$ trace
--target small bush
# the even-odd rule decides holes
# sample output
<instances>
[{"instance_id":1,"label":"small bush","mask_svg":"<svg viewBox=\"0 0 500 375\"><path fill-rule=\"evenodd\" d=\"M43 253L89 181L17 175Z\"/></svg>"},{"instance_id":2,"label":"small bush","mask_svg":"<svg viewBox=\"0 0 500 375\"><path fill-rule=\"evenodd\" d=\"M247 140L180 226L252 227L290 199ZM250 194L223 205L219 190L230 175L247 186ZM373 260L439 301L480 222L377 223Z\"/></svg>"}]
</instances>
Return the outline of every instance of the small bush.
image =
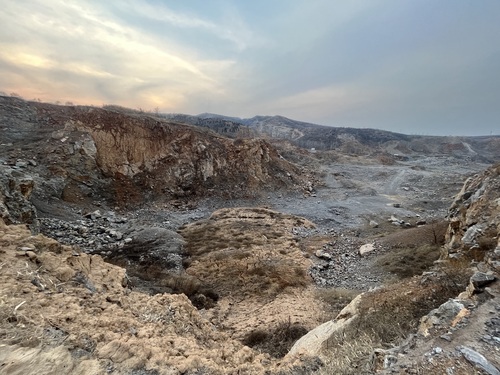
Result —
<instances>
[{"instance_id":1,"label":"small bush","mask_svg":"<svg viewBox=\"0 0 500 375\"><path fill-rule=\"evenodd\" d=\"M497 240L496 238L488 237L481 237L478 241L478 243L479 249L485 252L495 249L497 245Z\"/></svg>"}]
</instances>

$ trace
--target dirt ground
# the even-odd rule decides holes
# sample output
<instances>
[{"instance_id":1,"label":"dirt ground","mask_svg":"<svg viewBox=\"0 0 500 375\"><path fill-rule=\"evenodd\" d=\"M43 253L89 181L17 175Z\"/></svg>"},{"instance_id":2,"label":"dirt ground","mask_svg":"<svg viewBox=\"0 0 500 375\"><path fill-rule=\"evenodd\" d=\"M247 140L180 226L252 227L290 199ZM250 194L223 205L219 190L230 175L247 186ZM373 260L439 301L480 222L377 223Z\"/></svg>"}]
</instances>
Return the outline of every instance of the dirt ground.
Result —
<instances>
[{"instance_id":1,"label":"dirt ground","mask_svg":"<svg viewBox=\"0 0 500 375\"><path fill-rule=\"evenodd\" d=\"M126 287L127 277L124 269L105 263L101 257L78 253L73 249L41 235L33 236L24 225L8 226L0 221L0 280L2 287L0 297L0 312L2 347L0 354L1 373L6 374L51 374L60 373L83 374L127 373L142 374L228 374L232 373L251 374L264 373L266 369L277 369L278 363L268 355L253 351L214 326L191 303L185 295L158 294L154 296L132 291ZM279 364L280 371L303 365L300 361Z\"/></svg>"}]
</instances>

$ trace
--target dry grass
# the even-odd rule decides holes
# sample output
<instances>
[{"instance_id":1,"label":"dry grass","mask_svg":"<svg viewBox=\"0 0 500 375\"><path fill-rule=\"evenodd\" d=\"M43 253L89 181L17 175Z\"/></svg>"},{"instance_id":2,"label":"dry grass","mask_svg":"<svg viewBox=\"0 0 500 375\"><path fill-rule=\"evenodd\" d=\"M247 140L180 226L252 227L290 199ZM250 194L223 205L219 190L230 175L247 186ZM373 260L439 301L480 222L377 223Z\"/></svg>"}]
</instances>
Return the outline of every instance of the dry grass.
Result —
<instances>
[{"instance_id":1,"label":"dry grass","mask_svg":"<svg viewBox=\"0 0 500 375\"><path fill-rule=\"evenodd\" d=\"M311 282L304 266L296 263L292 260L277 256L273 253L269 252L260 256L255 253L232 257L228 256L224 257L217 253L213 253L206 256L201 260L193 262L187 270L188 275L202 281L205 286L223 295L230 294L234 295L259 294L264 298L265 296L272 297L281 292L288 287L303 287Z\"/></svg>"},{"instance_id":2,"label":"dry grass","mask_svg":"<svg viewBox=\"0 0 500 375\"><path fill-rule=\"evenodd\" d=\"M201 281L204 285L220 295L235 295L246 296L257 293L263 296L273 297L290 287L303 287L311 282L307 272L307 263L301 254L296 241L290 230L295 226L310 225L303 219L260 208L244 208L242 209L226 209L215 212L210 219L191 224L181 228L180 232L186 241L185 250L190 260L184 262L187 274Z\"/></svg>"},{"instance_id":3,"label":"dry grass","mask_svg":"<svg viewBox=\"0 0 500 375\"><path fill-rule=\"evenodd\" d=\"M387 249L385 253L379 256L375 262L375 266L379 267L389 274L396 276L397 279L408 278L421 273L433 267L435 261L439 259L440 253L440 247L444 244L446 231L448 224L446 221L438 221L418 227L407 229L398 229L392 233L383 235L379 243Z\"/></svg>"},{"instance_id":4,"label":"dry grass","mask_svg":"<svg viewBox=\"0 0 500 375\"><path fill-rule=\"evenodd\" d=\"M309 331L301 325L296 323L292 323L290 317L287 321L281 322L268 330L260 329L250 332L244 339L242 343L256 350L267 353L276 358L282 358L287 354L296 341Z\"/></svg>"},{"instance_id":5,"label":"dry grass","mask_svg":"<svg viewBox=\"0 0 500 375\"><path fill-rule=\"evenodd\" d=\"M336 353L328 357L328 359L324 361L324 366L316 373L319 375L332 375L330 374L344 375L372 374L371 367L371 355L375 346L375 344L370 336L366 334L361 334L358 336L336 343L336 347L333 352Z\"/></svg>"},{"instance_id":6,"label":"dry grass","mask_svg":"<svg viewBox=\"0 0 500 375\"><path fill-rule=\"evenodd\" d=\"M15 249L24 246L32 247L35 253L48 252L61 253L65 247L52 240L40 236L33 236L23 225L13 226L5 226L0 218L0 255L4 261L0 261L0 283L7 287L0 292L0 340L7 344L12 345L16 344L28 347L35 347L41 344L47 345L53 343L54 339L51 334L52 330L50 320L43 317L35 310L31 308L31 293L45 292L50 294L61 293L70 283L62 283L35 262L30 261L24 253ZM21 285L29 285L22 289Z\"/></svg>"},{"instance_id":7,"label":"dry grass","mask_svg":"<svg viewBox=\"0 0 500 375\"><path fill-rule=\"evenodd\" d=\"M425 271L431 268L440 255L440 248L435 245L426 244L418 247L409 247L397 248L389 251L377 258L375 262L376 266L391 274L395 275L399 278L405 278L420 274Z\"/></svg>"},{"instance_id":8,"label":"dry grass","mask_svg":"<svg viewBox=\"0 0 500 375\"><path fill-rule=\"evenodd\" d=\"M325 303L329 307L329 311L326 312L327 316L326 319L332 319L361 292L360 291L338 287L336 288L318 288L316 291L316 295L317 299Z\"/></svg>"},{"instance_id":9,"label":"dry grass","mask_svg":"<svg viewBox=\"0 0 500 375\"><path fill-rule=\"evenodd\" d=\"M200 221L184 227L180 228L180 232L187 241L185 249L189 256L196 258L205 254L227 249L249 249L255 246L263 246L270 243L280 244L285 241L292 241L284 227L289 226L301 226L306 224L305 220L278 213L262 208L254 208L252 209L242 209L245 213L236 213L229 211L216 212L209 220Z\"/></svg>"},{"instance_id":10,"label":"dry grass","mask_svg":"<svg viewBox=\"0 0 500 375\"><path fill-rule=\"evenodd\" d=\"M373 373L374 360L373 353L376 348L388 348L399 345L410 334L416 331L421 317L464 290L469 277L467 263L457 263L452 265L443 265L443 270L432 275L408 278L374 291L365 294L359 305L359 314L355 321L344 331L329 339L326 346L325 356L330 359L320 374L365 374Z\"/></svg>"},{"instance_id":11,"label":"dry grass","mask_svg":"<svg viewBox=\"0 0 500 375\"><path fill-rule=\"evenodd\" d=\"M368 333L382 346L392 345L402 339L417 328L420 318L449 299L454 297L464 290L467 284L469 276L463 267L452 268L446 267L447 271L428 276L407 279L366 295L360 307L360 318L357 325L357 331Z\"/></svg>"},{"instance_id":12,"label":"dry grass","mask_svg":"<svg viewBox=\"0 0 500 375\"><path fill-rule=\"evenodd\" d=\"M381 242L391 247L414 247L427 244L440 246L444 244L446 231L448 227L448 222L444 220L440 220L421 226L404 229L387 222L383 222L376 228L367 229L367 231L371 231L382 237Z\"/></svg>"},{"instance_id":13,"label":"dry grass","mask_svg":"<svg viewBox=\"0 0 500 375\"><path fill-rule=\"evenodd\" d=\"M25 301L22 301L16 305L9 304L2 301L0 301L0 340L10 345L18 344L19 345L29 347L36 347L43 341L43 328L39 326L30 318L29 314L25 314L21 307ZM33 331L32 327L37 327Z\"/></svg>"},{"instance_id":14,"label":"dry grass","mask_svg":"<svg viewBox=\"0 0 500 375\"><path fill-rule=\"evenodd\" d=\"M478 245L479 249L476 249L480 252L485 253L492 250L497 246L498 242L498 229L494 225L489 227L484 230L481 236L478 240ZM483 256L484 258L484 253Z\"/></svg>"}]
</instances>

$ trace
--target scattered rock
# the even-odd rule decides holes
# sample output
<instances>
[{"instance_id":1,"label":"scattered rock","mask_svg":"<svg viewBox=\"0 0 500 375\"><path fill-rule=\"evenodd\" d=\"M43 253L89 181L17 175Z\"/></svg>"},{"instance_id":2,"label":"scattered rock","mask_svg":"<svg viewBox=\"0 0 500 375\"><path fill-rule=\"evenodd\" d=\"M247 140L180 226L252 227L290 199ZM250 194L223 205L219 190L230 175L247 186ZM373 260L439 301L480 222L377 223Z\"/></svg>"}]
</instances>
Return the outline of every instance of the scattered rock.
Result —
<instances>
[{"instance_id":1,"label":"scattered rock","mask_svg":"<svg viewBox=\"0 0 500 375\"><path fill-rule=\"evenodd\" d=\"M500 371L490 362L481 354L474 350L470 348L465 346L461 346L459 350L468 361L476 367L484 371L490 375L500 375Z\"/></svg>"},{"instance_id":2,"label":"scattered rock","mask_svg":"<svg viewBox=\"0 0 500 375\"><path fill-rule=\"evenodd\" d=\"M316 257L323 259L330 260L332 259L332 255L328 253L323 250L320 249L315 252Z\"/></svg>"},{"instance_id":3,"label":"scattered rock","mask_svg":"<svg viewBox=\"0 0 500 375\"><path fill-rule=\"evenodd\" d=\"M462 315L468 311L461 302L451 299L432 311L424 317L422 317L418 331L424 336L428 336L430 334L430 330L436 327L443 327L450 326L456 317L462 312Z\"/></svg>"},{"instance_id":4,"label":"scattered rock","mask_svg":"<svg viewBox=\"0 0 500 375\"><path fill-rule=\"evenodd\" d=\"M369 243L371 244L366 244L361 246L359 249L359 255L362 256L363 256L375 250L375 247L373 243Z\"/></svg>"},{"instance_id":5,"label":"scattered rock","mask_svg":"<svg viewBox=\"0 0 500 375\"><path fill-rule=\"evenodd\" d=\"M470 282L474 287L475 288L481 288L491 283L496 280L496 276L489 274L481 272L477 272L470 278Z\"/></svg>"}]
</instances>

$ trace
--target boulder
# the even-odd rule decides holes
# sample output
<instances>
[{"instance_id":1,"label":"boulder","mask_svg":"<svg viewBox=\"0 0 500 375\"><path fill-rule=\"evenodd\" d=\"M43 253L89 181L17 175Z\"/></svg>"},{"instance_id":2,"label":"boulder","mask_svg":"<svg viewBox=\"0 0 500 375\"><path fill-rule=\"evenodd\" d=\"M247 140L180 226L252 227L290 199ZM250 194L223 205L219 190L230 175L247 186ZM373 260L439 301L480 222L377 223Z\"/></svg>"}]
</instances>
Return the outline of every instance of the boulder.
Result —
<instances>
[{"instance_id":1,"label":"boulder","mask_svg":"<svg viewBox=\"0 0 500 375\"><path fill-rule=\"evenodd\" d=\"M473 276L471 276L469 284L467 288L467 294L470 296L483 292L485 287L495 281L498 278L494 275L489 273L479 272L475 272Z\"/></svg>"},{"instance_id":2,"label":"boulder","mask_svg":"<svg viewBox=\"0 0 500 375\"><path fill-rule=\"evenodd\" d=\"M373 243L368 243L370 244L365 244L360 247L359 250L359 255L362 256L363 256L375 250L375 247Z\"/></svg>"},{"instance_id":3,"label":"boulder","mask_svg":"<svg viewBox=\"0 0 500 375\"><path fill-rule=\"evenodd\" d=\"M357 317L359 312L358 308L363 294L360 294L349 303L338 315L335 319L324 323L310 331L296 342L287 355L287 356L306 355L313 357L318 356L325 347L326 347L329 340L337 335L342 334L353 322Z\"/></svg>"},{"instance_id":4,"label":"boulder","mask_svg":"<svg viewBox=\"0 0 500 375\"><path fill-rule=\"evenodd\" d=\"M430 335L430 330L436 327L450 326L453 321L455 325L457 321L456 318L459 316L463 317L467 315L468 311L460 301L452 299L450 299L436 309L433 310L428 314L421 319L418 331L420 334L426 337Z\"/></svg>"},{"instance_id":5,"label":"boulder","mask_svg":"<svg viewBox=\"0 0 500 375\"><path fill-rule=\"evenodd\" d=\"M459 349L463 356L474 366L490 375L500 375L500 371L490 362L481 354L474 350L465 346L461 346Z\"/></svg>"}]
</instances>

